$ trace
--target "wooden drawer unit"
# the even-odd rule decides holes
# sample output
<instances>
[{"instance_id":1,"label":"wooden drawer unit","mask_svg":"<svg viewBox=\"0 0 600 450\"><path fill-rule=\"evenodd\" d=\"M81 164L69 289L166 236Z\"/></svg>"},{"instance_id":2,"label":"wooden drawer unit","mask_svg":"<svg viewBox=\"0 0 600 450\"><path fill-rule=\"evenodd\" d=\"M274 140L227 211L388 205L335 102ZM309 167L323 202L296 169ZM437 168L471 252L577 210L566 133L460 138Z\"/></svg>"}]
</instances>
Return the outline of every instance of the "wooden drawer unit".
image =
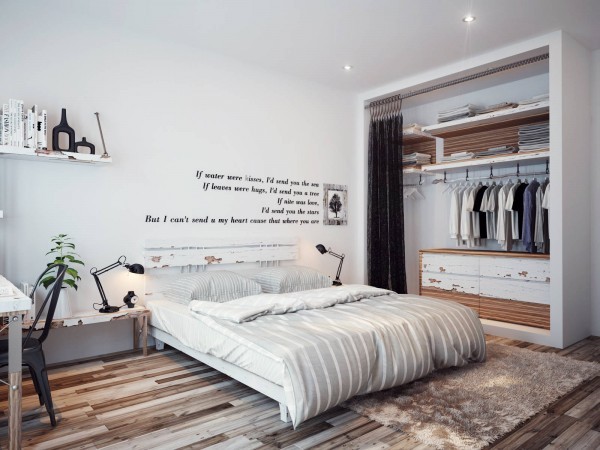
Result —
<instances>
[{"instance_id":1,"label":"wooden drawer unit","mask_svg":"<svg viewBox=\"0 0 600 450\"><path fill-rule=\"evenodd\" d=\"M456 301L475 310L481 318L547 329L550 327L550 272L548 255L442 249L420 251L420 294L444 300Z\"/></svg>"},{"instance_id":2,"label":"wooden drawer unit","mask_svg":"<svg viewBox=\"0 0 600 450\"><path fill-rule=\"evenodd\" d=\"M422 271L430 273L453 274L479 276L479 261L475 258L470 257L466 255L431 253L421 253L421 263Z\"/></svg>"}]
</instances>

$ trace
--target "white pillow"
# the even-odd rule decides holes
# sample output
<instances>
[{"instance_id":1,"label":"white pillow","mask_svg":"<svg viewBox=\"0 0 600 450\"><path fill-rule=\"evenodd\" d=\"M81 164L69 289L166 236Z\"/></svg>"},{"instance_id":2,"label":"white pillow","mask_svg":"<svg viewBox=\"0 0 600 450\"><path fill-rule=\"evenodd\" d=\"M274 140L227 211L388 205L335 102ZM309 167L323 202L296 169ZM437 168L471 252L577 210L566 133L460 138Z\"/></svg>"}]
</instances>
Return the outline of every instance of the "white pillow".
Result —
<instances>
[{"instance_id":1,"label":"white pillow","mask_svg":"<svg viewBox=\"0 0 600 450\"><path fill-rule=\"evenodd\" d=\"M329 287L333 284L330 278L314 269L301 266L283 266L279 267L273 267L261 269L250 276L255 282L259 283L264 293L284 293L302 291Z\"/></svg>"},{"instance_id":2,"label":"white pillow","mask_svg":"<svg viewBox=\"0 0 600 450\"><path fill-rule=\"evenodd\" d=\"M168 298L178 302L186 304L193 300L200 300L218 302L225 302L239 298L252 295L256 295L261 293L261 286L257 282L233 272L221 270L181 276L169 284L164 294Z\"/></svg>"}]
</instances>

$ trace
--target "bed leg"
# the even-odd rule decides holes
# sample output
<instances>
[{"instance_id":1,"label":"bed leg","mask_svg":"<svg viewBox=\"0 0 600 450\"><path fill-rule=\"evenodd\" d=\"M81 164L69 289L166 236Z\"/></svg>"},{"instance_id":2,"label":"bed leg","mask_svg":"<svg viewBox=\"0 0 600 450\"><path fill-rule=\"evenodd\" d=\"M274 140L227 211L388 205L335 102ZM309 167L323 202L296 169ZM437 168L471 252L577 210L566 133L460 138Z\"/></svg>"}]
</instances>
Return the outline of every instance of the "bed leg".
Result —
<instances>
[{"instance_id":1,"label":"bed leg","mask_svg":"<svg viewBox=\"0 0 600 450\"><path fill-rule=\"evenodd\" d=\"M159 351L164 350L164 342L161 341L154 337L156 345L156 350Z\"/></svg>"},{"instance_id":2,"label":"bed leg","mask_svg":"<svg viewBox=\"0 0 600 450\"><path fill-rule=\"evenodd\" d=\"M280 420L286 423L290 422L290 419L288 409L286 405L282 403L279 403L280 411Z\"/></svg>"}]
</instances>

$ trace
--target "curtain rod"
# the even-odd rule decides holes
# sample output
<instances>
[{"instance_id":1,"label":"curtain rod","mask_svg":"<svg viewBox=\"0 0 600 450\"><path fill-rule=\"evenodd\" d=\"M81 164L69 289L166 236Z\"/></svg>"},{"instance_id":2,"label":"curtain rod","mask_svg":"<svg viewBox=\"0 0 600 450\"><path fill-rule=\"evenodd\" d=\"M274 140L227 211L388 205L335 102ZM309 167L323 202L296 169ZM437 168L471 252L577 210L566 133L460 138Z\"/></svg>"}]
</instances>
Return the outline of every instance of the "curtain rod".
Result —
<instances>
[{"instance_id":1,"label":"curtain rod","mask_svg":"<svg viewBox=\"0 0 600 450\"><path fill-rule=\"evenodd\" d=\"M383 105L407 98L423 94L448 87L501 72L545 60L549 58L549 53L543 54L494 68L489 69L470 75L431 86L413 91L403 94L399 94L382 99L373 101L366 105L364 109Z\"/></svg>"}]
</instances>

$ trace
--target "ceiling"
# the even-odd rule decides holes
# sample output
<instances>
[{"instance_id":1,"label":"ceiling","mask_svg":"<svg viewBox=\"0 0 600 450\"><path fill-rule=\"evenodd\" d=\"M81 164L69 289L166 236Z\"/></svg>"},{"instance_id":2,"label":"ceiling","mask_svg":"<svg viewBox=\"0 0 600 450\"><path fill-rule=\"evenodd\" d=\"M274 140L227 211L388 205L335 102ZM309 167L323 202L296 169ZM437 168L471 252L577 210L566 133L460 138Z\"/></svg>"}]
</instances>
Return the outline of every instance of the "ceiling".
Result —
<instances>
[{"instance_id":1,"label":"ceiling","mask_svg":"<svg viewBox=\"0 0 600 450\"><path fill-rule=\"evenodd\" d=\"M274 0L90 0L75 2L55 2L57 6L112 27L122 27L136 33L151 34L157 37L319 83L354 92L362 92L395 80L529 38L560 29L566 31L591 50L600 49L600 0ZM478 19L469 25L461 21L462 16L470 12ZM348 72L341 67L349 63L355 68Z\"/></svg>"}]
</instances>

